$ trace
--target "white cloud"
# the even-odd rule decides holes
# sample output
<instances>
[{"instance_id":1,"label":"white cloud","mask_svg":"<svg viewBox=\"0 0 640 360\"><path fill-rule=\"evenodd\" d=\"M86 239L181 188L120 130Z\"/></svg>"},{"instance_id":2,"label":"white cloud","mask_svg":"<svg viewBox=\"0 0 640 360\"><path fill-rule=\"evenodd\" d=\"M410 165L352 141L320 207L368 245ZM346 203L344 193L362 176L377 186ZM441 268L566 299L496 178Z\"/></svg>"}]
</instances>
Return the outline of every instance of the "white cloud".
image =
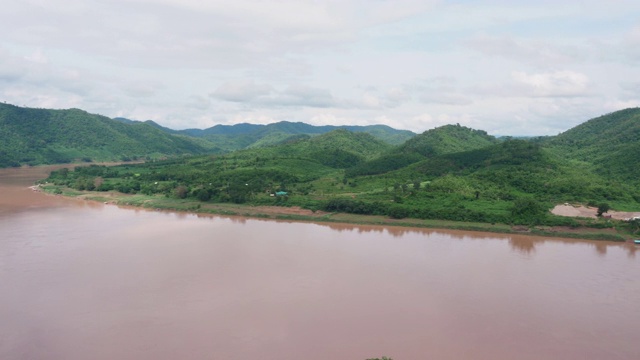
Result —
<instances>
[{"instance_id":1,"label":"white cloud","mask_svg":"<svg viewBox=\"0 0 640 360\"><path fill-rule=\"evenodd\" d=\"M48 59L40 48L33 53L24 57L25 60L35 63L44 64L48 63Z\"/></svg>"},{"instance_id":2,"label":"white cloud","mask_svg":"<svg viewBox=\"0 0 640 360\"><path fill-rule=\"evenodd\" d=\"M550 67L583 61L588 52L586 49L580 49L574 44L566 44L558 45L551 43L549 39L545 41L525 39L517 39L512 36L494 36L484 34L478 35L466 41L466 45L472 49L489 56L498 56L513 60L522 63L529 63L537 66Z\"/></svg>"},{"instance_id":3,"label":"white cloud","mask_svg":"<svg viewBox=\"0 0 640 360\"><path fill-rule=\"evenodd\" d=\"M514 2L494 1L353 0L209 1L183 0L105 0L94 2L75 0L5 0L0 13L0 100L26 106L78 107L103 115L148 119L177 128L183 128L241 121L296 120L319 124L335 122L358 124L381 122L416 131L451 122L504 134L514 134L529 129L549 133L575 122L612 111L614 107L632 105L640 96L633 79L640 79L640 2L627 0L607 2L593 0L560 2L526 0Z\"/></svg>"},{"instance_id":4,"label":"white cloud","mask_svg":"<svg viewBox=\"0 0 640 360\"><path fill-rule=\"evenodd\" d=\"M197 109L201 110L205 110L209 109L211 105L211 101L207 98L202 96L197 95L193 95L191 96L190 96L186 105L189 108Z\"/></svg>"},{"instance_id":5,"label":"white cloud","mask_svg":"<svg viewBox=\"0 0 640 360\"><path fill-rule=\"evenodd\" d=\"M235 81L227 82L219 86L211 95L212 96L223 100L235 102L248 102L264 96L267 96L273 92L273 88L269 85L265 84L259 84L252 80L241 80Z\"/></svg>"},{"instance_id":6,"label":"white cloud","mask_svg":"<svg viewBox=\"0 0 640 360\"><path fill-rule=\"evenodd\" d=\"M527 95L537 97L568 97L585 96L589 94L589 78L584 74L571 71L558 71L550 73L539 73L529 74L525 72L513 71L512 78L516 84L522 87L525 91Z\"/></svg>"},{"instance_id":7,"label":"white cloud","mask_svg":"<svg viewBox=\"0 0 640 360\"><path fill-rule=\"evenodd\" d=\"M423 129L427 130L446 125L451 124L459 124L464 126L473 127L474 118L469 114L464 113L460 114L450 114L444 113L433 115L428 113L424 113L414 117L412 121L420 124Z\"/></svg>"}]
</instances>

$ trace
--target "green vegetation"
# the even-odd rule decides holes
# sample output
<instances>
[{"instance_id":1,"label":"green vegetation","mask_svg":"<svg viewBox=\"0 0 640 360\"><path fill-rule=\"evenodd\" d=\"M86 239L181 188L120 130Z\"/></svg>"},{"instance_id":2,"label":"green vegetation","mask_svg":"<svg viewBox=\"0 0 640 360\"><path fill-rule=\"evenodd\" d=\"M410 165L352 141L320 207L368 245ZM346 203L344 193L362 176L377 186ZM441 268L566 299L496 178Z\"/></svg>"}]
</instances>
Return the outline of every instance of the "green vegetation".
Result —
<instances>
[{"instance_id":1,"label":"green vegetation","mask_svg":"<svg viewBox=\"0 0 640 360\"><path fill-rule=\"evenodd\" d=\"M496 139L483 131L475 130L458 125L448 125L429 130L408 140L404 143L379 157L349 169L346 174L351 177L356 176L381 174L400 169L414 163L446 154L456 153L483 148L496 143Z\"/></svg>"},{"instance_id":2,"label":"green vegetation","mask_svg":"<svg viewBox=\"0 0 640 360\"><path fill-rule=\"evenodd\" d=\"M602 215L610 210L610 206L606 203L601 203L598 207L597 212L597 216L604 216Z\"/></svg>"},{"instance_id":3,"label":"green vegetation","mask_svg":"<svg viewBox=\"0 0 640 360\"><path fill-rule=\"evenodd\" d=\"M640 178L640 133L640 108L632 108L619 111L590 120L546 141L548 147L563 157L589 163L599 175L637 183Z\"/></svg>"},{"instance_id":4,"label":"green vegetation","mask_svg":"<svg viewBox=\"0 0 640 360\"><path fill-rule=\"evenodd\" d=\"M416 153L428 157L450 153L454 153L482 148L497 142L495 138L489 135L485 131L479 130L475 130L458 125L446 125L425 132L408 140L398 148L395 152L404 154L409 153Z\"/></svg>"},{"instance_id":5,"label":"green vegetation","mask_svg":"<svg viewBox=\"0 0 640 360\"><path fill-rule=\"evenodd\" d=\"M122 161L144 159L155 159L174 156L219 153L251 148L258 148L298 142L339 129L360 133L377 139L381 149L387 149L392 144L399 144L416 134L409 131L396 130L384 125L360 126L314 126L302 123L281 122L267 125L240 124L231 126L219 125L206 129L171 130L150 120L142 122L122 118L110 119L103 116L95 115L77 109L57 110L24 108L0 103L0 167L91 161ZM356 158L343 158L344 154L338 146L332 154L325 154L325 158L333 155L345 167L362 160L361 153L356 154Z\"/></svg>"},{"instance_id":6,"label":"green vegetation","mask_svg":"<svg viewBox=\"0 0 640 360\"><path fill-rule=\"evenodd\" d=\"M299 134L269 146L250 148L226 154L197 156L113 167L91 166L53 172L47 181L59 187L78 190L111 191L148 196L145 201L155 201L159 198L180 202L203 211L211 210L210 204L232 204L298 206L316 213L366 215L374 219L385 218L416 226L433 226L429 221L451 222L450 227L499 231L524 231L542 235L557 234L556 228L592 228L602 232L576 236L621 239L613 230L629 234L639 232L637 224L612 221L604 217L597 219L578 219L555 216L548 211L556 204L568 202L596 205L601 215L611 209L637 211L640 207L639 179L626 176L621 168L606 174L599 159L618 157L620 149L628 149L623 140L615 147L600 146L596 158L582 156L590 144L581 144L581 151L565 151L571 130L564 134L562 141L551 138L497 140L483 132L455 125L448 125L422 133L395 148L366 133L356 133L341 129L319 135ZM588 125L601 130L600 121L620 131L630 131L628 127L620 127L618 123L628 123L629 117L635 119L637 111L626 111L591 120ZM326 215L316 221L351 221L346 217Z\"/></svg>"},{"instance_id":7,"label":"green vegetation","mask_svg":"<svg viewBox=\"0 0 640 360\"><path fill-rule=\"evenodd\" d=\"M147 124L141 123L128 124L97 115L93 115L77 109L65 110L54 110L23 108L6 104L0 104L0 163L0 167L62 163L77 161L123 161L171 156L200 154L213 151L212 146L207 148L182 136L173 136Z\"/></svg>"},{"instance_id":8,"label":"green vegetation","mask_svg":"<svg viewBox=\"0 0 640 360\"><path fill-rule=\"evenodd\" d=\"M298 140L315 136L341 129L356 133L366 133L385 143L392 145L398 145L413 137L415 133L404 130L397 130L384 125L356 126L315 126L303 123L284 121L266 125L243 124L231 125L217 125L211 128L203 130L191 129L183 131L183 133L208 140L226 151L234 151L243 149L270 146Z\"/></svg>"}]
</instances>

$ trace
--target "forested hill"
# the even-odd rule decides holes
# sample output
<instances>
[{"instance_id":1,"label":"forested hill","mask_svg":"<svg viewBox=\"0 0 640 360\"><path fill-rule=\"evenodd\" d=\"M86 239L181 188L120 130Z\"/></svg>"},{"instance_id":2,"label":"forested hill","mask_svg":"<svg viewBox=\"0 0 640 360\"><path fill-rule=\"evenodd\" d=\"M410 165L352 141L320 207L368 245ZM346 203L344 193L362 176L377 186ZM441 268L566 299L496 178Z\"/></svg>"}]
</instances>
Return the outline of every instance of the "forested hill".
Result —
<instances>
[{"instance_id":1,"label":"forested hill","mask_svg":"<svg viewBox=\"0 0 640 360\"><path fill-rule=\"evenodd\" d=\"M447 125L429 130L410 139L380 157L358 165L348 170L347 174L351 176L380 174L395 170L426 159L435 156L479 149L498 143L497 139L481 130L476 130L458 125Z\"/></svg>"},{"instance_id":2,"label":"forested hill","mask_svg":"<svg viewBox=\"0 0 640 360\"><path fill-rule=\"evenodd\" d=\"M237 156L245 158L276 158L299 159L334 168L347 168L377 157L389 150L392 146L367 133L355 133L340 128L327 133L312 137L305 135L277 145L259 148L254 148L236 152Z\"/></svg>"},{"instance_id":3,"label":"forested hill","mask_svg":"<svg viewBox=\"0 0 640 360\"><path fill-rule=\"evenodd\" d=\"M640 139L640 108L630 108L605 115L592 119L573 128L549 140L549 145L559 148L568 153L570 153L577 157L587 160L609 155L626 147L638 142Z\"/></svg>"},{"instance_id":4,"label":"forested hill","mask_svg":"<svg viewBox=\"0 0 640 360\"><path fill-rule=\"evenodd\" d=\"M68 185L79 190L97 187L98 191L115 190L146 195L142 199L177 198L201 202L203 208L214 202L247 202L257 205L293 205L329 213L346 213L478 222L513 225L575 226L589 223L598 228L612 228L614 223L607 220L576 220L552 216L548 210L558 203L572 203L630 211L640 210L640 144L637 133L638 109L630 109L591 120L553 139L495 139L484 132L457 125L448 125L425 132L396 147L384 143L369 134L352 132L342 129L319 135L295 134L275 145L245 149L229 153L150 162L109 168L94 166L52 175L48 180L61 188ZM640 226L628 230L640 234Z\"/></svg>"},{"instance_id":5,"label":"forested hill","mask_svg":"<svg viewBox=\"0 0 640 360\"><path fill-rule=\"evenodd\" d=\"M338 129L342 129L357 133L361 132L370 134L380 140L392 145L398 145L413 137L415 133L405 130L398 130L385 125L351 126L334 126L330 125L316 126L300 122L283 121L266 125L250 124L245 123L233 125L218 125L204 130L196 129L190 129L179 131L187 135L204 138L226 150L231 151L247 148L267 146L285 142L289 140L299 138L301 134L313 136L327 133Z\"/></svg>"},{"instance_id":6,"label":"forested hill","mask_svg":"<svg viewBox=\"0 0 640 360\"><path fill-rule=\"evenodd\" d=\"M494 137L489 135L484 130L476 130L458 125L445 125L425 132L410 139L398 148L397 153L417 153L426 157L477 149L491 145L498 141Z\"/></svg>"},{"instance_id":7,"label":"forested hill","mask_svg":"<svg viewBox=\"0 0 640 360\"><path fill-rule=\"evenodd\" d=\"M148 124L135 122L129 124L102 116L91 114L78 109L60 110L25 108L7 104L0 104L0 167L60 163L82 160L86 161L91 160L101 161L124 160L150 156L158 157L171 155L192 154L200 154L211 150L183 136L174 136Z\"/></svg>"},{"instance_id":8,"label":"forested hill","mask_svg":"<svg viewBox=\"0 0 640 360\"><path fill-rule=\"evenodd\" d=\"M548 140L544 145L561 156L572 159L591 163L600 174L628 180L640 181L640 108L629 108L598 117L590 120Z\"/></svg>"}]
</instances>

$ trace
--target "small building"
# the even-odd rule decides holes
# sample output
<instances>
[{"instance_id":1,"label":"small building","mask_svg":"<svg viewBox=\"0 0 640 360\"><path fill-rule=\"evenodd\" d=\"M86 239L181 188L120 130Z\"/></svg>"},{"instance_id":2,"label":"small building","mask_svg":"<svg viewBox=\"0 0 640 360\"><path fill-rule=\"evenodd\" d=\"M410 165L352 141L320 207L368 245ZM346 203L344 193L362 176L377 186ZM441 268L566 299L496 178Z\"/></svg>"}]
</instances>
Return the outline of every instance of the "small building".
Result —
<instances>
[{"instance_id":1,"label":"small building","mask_svg":"<svg viewBox=\"0 0 640 360\"><path fill-rule=\"evenodd\" d=\"M277 196L287 196L288 194L287 192L283 191L279 191L274 194Z\"/></svg>"}]
</instances>

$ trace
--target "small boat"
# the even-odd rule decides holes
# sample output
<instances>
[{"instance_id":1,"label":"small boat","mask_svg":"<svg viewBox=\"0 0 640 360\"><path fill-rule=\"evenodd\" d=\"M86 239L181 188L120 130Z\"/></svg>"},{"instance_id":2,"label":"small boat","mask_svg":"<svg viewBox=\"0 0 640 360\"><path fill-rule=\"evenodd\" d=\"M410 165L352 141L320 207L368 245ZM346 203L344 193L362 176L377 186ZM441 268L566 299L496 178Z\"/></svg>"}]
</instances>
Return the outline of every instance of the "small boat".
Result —
<instances>
[{"instance_id":1,"label":"small boat","mask_svg":"<svg viewBox=\"0 0 640 360\"><path fill-rule=\"evenodd\" d=\"M634 243L640 245L640 239L636 239L638 240L634 240Z\"/></svg>"}]
</instances>

